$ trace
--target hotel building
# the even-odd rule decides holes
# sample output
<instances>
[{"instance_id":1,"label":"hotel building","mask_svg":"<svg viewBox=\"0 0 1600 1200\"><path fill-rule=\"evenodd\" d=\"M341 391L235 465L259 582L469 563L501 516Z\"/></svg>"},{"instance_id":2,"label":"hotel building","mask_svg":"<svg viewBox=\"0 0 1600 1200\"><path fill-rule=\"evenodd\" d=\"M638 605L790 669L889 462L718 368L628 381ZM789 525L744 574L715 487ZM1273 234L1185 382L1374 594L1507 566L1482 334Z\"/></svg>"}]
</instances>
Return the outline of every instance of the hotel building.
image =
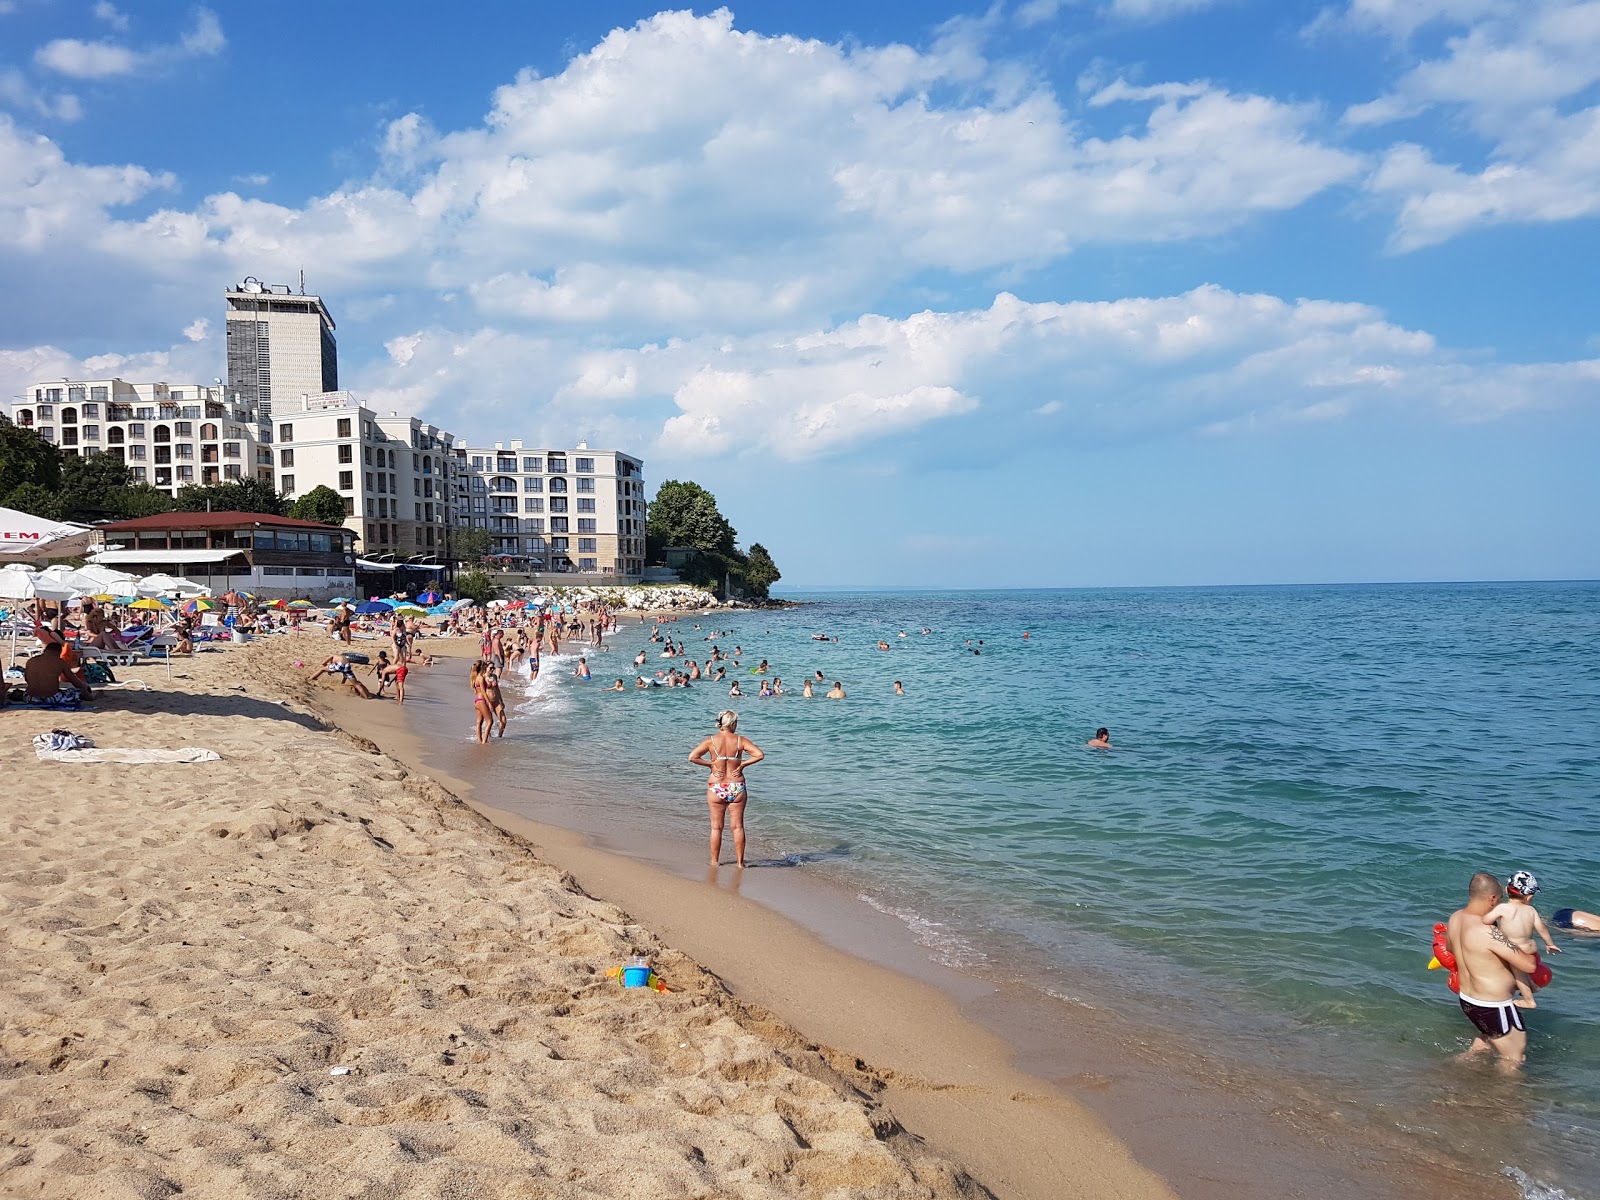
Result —
<instances>
[{"instance_id":1,"label":"hotel building","mask_svg":"<svg viewBox=\"0 0 1600 1200\"><path fill-rule=\"evenodd\" d=\"M69 454L108 454L128 465L136 482L149 483L173 496L184 486L218 484L252 477L272 482L272 464L254 408L217 386L158 383L132 384L116 378L94 380L39 382L28 387L22 398L11 402L11 418L20 427L31 429Z\"/></svg>"},{"instance_id":2,"label":"hotel building","mask_svg":"<svg viewBox=\"0 0 1600 1200\"><path fill-rule=\"evenodd\" d=\"M590 449L584 441L569 450L528 447L518 440L482 448L457 445L453 453L458 467L452 495L455 522L461 527L487 530L491 536L491 552L532 574L574 574L613 577L638 577L644 571L645 505L642 461L619 451Z\"/></svg>"},{"instance_id":3,"label":"hotel building","mask_svg":"<svg viewBox=\"0 0 1600 1200\"><path fill-rule=\"evenodd\" d=\"M307 394L331 393L339 390L334 320L318 295L304 295L303 280L300 294L292 294L286 285L267 285L249 276L237 287L225 291L225 319L228 392L256 409L265 420L274 416L274 399L287 400Z\"/></svg>"},{"instance_id":4,"label":"hotel building","mask_svg":"<svg viewBox=\"0 0 1600 1200\"><path fill-rule=\"evenodd\" d=\"M346 526L361 539L362 556L448 561L451 481L456 464L453 435L419 419L395 414L380 416L346 391L301 395L291 403L280 398L270 431L279 492L291 502L322 484L339 493L346 507Z\"/></svg>"}]
</instances>

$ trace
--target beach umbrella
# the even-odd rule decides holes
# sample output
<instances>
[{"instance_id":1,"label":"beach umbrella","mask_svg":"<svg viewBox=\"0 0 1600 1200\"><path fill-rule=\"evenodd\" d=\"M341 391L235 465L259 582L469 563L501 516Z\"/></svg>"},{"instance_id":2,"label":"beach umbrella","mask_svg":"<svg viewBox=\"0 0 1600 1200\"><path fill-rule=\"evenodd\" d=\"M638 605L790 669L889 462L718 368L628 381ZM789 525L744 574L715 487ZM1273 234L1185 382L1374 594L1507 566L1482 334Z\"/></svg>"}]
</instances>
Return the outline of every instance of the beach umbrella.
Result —
<instances>
[{"instance_id":1,"label":"beach umbrella","mask_svg":"<svg viewBox=\"0 0 1600 1200\"><path fill-rule=\"evenodd\" d=\"M6 508L0 508L0 562L41 561L84 554L93 541L96 531L87 526L50 520Z\"/></svg>"},{"instance_id":2,"label":"beach umbrella","mask_svg":"<svg viewBox=\"0 0 1600 1200\"><path fill-rule=\"evenodd\" d=\"M276 610L285 610L288 606L288 602L282 598L278 598L267 603L265 607Z\"/></svg>"},{"instance_id":3,"label":"beach umbrella","mask_svg":"<svg viewBox=\"0 0 1600 1200\"><path fill-rule=\"evenodd\" d=\"M448 604L436 604L426 610L429 615L447 615L453 611L453 606Z\"/></svg>"},{"instance_id":4,"label":"beach umbrella","mask_svg":"<svg viewBox=\"0 0 1600 1200\"><path fill-rule=\"evenodd\" d=\"M343 597L333 597L328 603L332 605L348 603L354 603L353 598Z\"/></svg>"},{"instance_id":5,"label":"beach umbrella","mask_svg":"<svg viewBox=\"0 0 1600 1200\"><path fill-rule=\"evenodd\" d=\"M409 604L399 606L392 610L394 615L408 617L428 615L426 610L415 605Z\"/></svg>"},{"instance_id":6,"label":"beach umbrella","mask_svg":"<svg viewBox=\"0 0 1600 1200\"><path fill-rule=\"evenodd\" d=\"M202 597L189 600L181 606L183 612L192 614L214 610L218 606L208 599Z\"/></svg>"},{"instance_id":7,"label":"beach umbrella","mask_svg":"<svg viewBox=\"0 0 1600 1200\"><path fill-rule=\"evenodd\" d=\"M119 597L109 593L98 593L88 597L100 603L115 603L120 602Z\"/></svg>"},{"instance_id":8,"label":"beach umbrella","mask_svg":"<svg viewBox=\"0 0 1600 1200\"><path fill-rule=\"evenodd\" d=\"M387 603L375 600L371 600L358 605L354 611L361 615L371 615L386 614L391 611Z\"/></svg>"},{"instance_id":9,"label":"beach umbrella","mask_svg":"<svg viewBox=\"0 0 1600 1200\"><path fill-rule=\"evenodd\" d=\"M452 603L452 611L474 606L476 603L472 598L463 598Z\"/></svg>"},{"instance_id":10,"label":"beach umbrella","mask_svg":"<svg viewBox=\"0 0 1600 1200\"><path fill-rule=\"evenodd\" d=\"M165 611L166 605L160 600L147 597L143 597L128 604L129 608L145 611Z\"/></svg>"},{"instance_id":11,"label":"beach umbrella","mask_svg":"<svg viewBox=\"0 0 1600 1200\"><path fill-rule=\"evenodd\" d=\"M417 603L426 606L430 606L437 605L441 599L439 593L430 589L417 597Z\"/></svg>"},{"instance_id":12,"label":"beach umbrella","mask_svg":"<svg viewBox=\"0 0 1600 1200\"><path fill-rule=\"evenodd\" d=\"M316 607L312 602L302 599L297 599L287 603L287 608L303 612L311 610Z\"/></svg>"},{"instance_id":13,"label":"beach umbrella","mask_svg":"<svg viewBox=\"0 0 1600 1200\"><path fill-rule=\"evenodd\" d=\"M13 600L23 600L40 599L57 602L69 601L79 594L78 590L33 572L10 568L0 571L0 599Z\"/></svg>"}]
</instances>

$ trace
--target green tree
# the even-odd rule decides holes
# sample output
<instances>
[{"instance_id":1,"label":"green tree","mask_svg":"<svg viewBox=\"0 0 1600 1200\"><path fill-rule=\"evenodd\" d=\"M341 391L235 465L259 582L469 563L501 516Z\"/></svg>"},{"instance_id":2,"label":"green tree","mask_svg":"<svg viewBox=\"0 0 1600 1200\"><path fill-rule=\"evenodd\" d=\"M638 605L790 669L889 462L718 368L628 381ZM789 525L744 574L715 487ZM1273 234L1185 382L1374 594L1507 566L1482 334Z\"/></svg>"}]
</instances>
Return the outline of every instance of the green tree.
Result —
<instances>
[{"instance_id":1,"label":"green tree","mask_svg":"<svg viewBox=\"0 0 1600 1200\"><path fill-rule=\"evenodd\" d=\"M270 483L252 477L217 485L184 487L178 491L177 508L183 511L232 511L261 513L280 516L286 515L283 500Z\"/></svg>"},{"instance_id":2,"label":"green tree","mask_svg":"<svg viewBox=\"0 0 1600 1200\"><path fill-rule=\"evenodd\" d=\"M745 589L750 595L765 599L769 594L769 588L781 578L781 574L770 554L761 543L753 543L750 548L744 565L743 578Z\"/></svg>"},{"instance_id":3,"label":"green tree","mask_svg":"<svg viewBox=\"0 0 1600 1200\"><path fill-rule=\"evenodd\" d=\"M109 498L108 505L112 515L120 519L130 519L173 511L177 508L175 501L165 492L145 482L139 482L122 489Z\"/></svg>"},{"instance_id":4,"label":"green tree","mask_svg":"<svg viewBox=\"0 0 1600 1200\"><path fill-rule=\"evenodd\" d=\"M346 516L344 500L337 492L325 485L320 485L298 498L288 515L302 520L317 521L332 525L342 525Z\"/></svg>"},{"instance_id":5,"label":"green tree","mask_svg":"<svg viewBox=\"0 0 1600 1200\"><path fill-rule=\"evenodd\" d=\"M52 491L60 487L62 454L56 447L32 430L18 427L7 417L0 415L0 497L8 497L26 483Z\"/></svg>"},{"instance_id":6,"label":"green tree","mask_svg":"<svg viewBox=\"0 0 1600 1200\"><path fill-rule=\"evenodd\" d=\"M647 554L651 561L660 562L666 547L683 547L731 561L736 558L736 531L720 512L714 496L697 483L672 480L662 484L647 511L646 532Z\"/></svg>"},{"instance_id":7,"label":"green tree","mask_svg":"<svg viewBox=\"0 0 1600 1200\"><path fill-rule=\"evenodd\" d=\"M454 583L455 594L460 598L471 598L481 605L486 605L495 595L496 590L489 574L481 569L472 569L457 573Z\"/></svg>"},{"instance_id":8,"label":"green tree","mask_svg":"<svg viewBox=\"0 0 1600 1200\"><path fill-rule=\"evenodd\" d=\"M82 522L105 519L118 514L116 498L133 483L131 472L122 461L107 453L88 456L66 455L61 465L59 512L63 519Z\"/></svg>"},{"instance_id":9,"label":"green tree","mask_svg":"<svg viewBox=\"0 0 1600 1200\"><path fill-rule=\"evenodd\" d=\"M452 535L452 554L458 563L468 564L475 567L481 564L491 547L491 534L485 529L465 529L456 531Z\"/></svg>"},{"instance_id":10,"label":"green tree","mask_svg":"<svg viewBox=\"0 0 1600 1200\"><path fill-rule=\"evenodd\" d=\"M31 482L25 482L0 499L0 505L46 519L59 520L61 516L59 501L60 492Z\"/></svg>"}]
</instances>

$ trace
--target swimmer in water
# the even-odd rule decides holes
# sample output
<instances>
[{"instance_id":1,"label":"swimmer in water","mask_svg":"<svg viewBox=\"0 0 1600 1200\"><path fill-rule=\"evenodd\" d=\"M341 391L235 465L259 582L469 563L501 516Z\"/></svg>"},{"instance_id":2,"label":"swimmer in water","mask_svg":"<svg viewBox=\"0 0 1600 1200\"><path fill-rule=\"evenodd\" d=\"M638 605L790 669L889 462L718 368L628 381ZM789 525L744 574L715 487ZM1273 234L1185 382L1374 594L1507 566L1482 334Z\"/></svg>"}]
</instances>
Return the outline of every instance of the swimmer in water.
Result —
<instances>
[{"instance_id":1,"label":"swimmer in water","mask_svg":"<svg viewBox=\"0 0 1600 1200\"><path fill-rule=\"evenodd\" d=\"M1105 727L1101 727L1095 731L1094 737L1088 741L1087 746L1091 748L1108 750L1112 748L1109 738L1109 730Z\"/></svg>"},{"instance_id":2,"label":"swimmer in water","mask_svg":"<svg viewBox=\"0 0 1600 1200\"><path fill-rule=\"evenodd\" d=\"M1586 911L1569 908L1556 910L1552 915L1551 921L1557 927L1579 936L1600 936L1600 915Z\"/></svg>"},{"instance_id":3,"label":"swimmer in water","mask_svg":"<svg viewBox=\"0 0 1600 1200\"><path fill-rule=\"evenodd\" d=\"M626 690L623 680L619 678L616 681L613 686L603 690L613 692L622 692Z\"/></svg>"},{"instance_id":4,"label":"swimmer in water","mask_svg":"<svg viewBox=\"0 0 1600 1200\"><path fill-rule=\"evenodd\" d=\"M736 698L744 696L739 686L739 683L736 679L731 686L728 695Z\"/></svg>"},{"instance_id":5,"label":"swimmer in water","mask_svg":"<svg viewBox=\"0 0 1600 1200\"><path fill-rule=\"evenodd\" d=\"M591 679L591 674L585 658L580 656L575 672L575 677L585 680Z\"/></svg>"},{"instance_id":6,"label":"swimmer in water","mask_svg":"<svg viewBox=\"0 0 1600 1200\"><path fill-rule=\"evenodd\" d=\"M844 699L846 695L845 691L839 681L835 681L831 690L826 694L826 698L840 700Z\"/></svg>"},{"instance_id":7,"label":"swimmer in water","mask_svg":"<svg viewBox=\"0 0 1600 1200\"><path fill-rule=\"evenodd\" d=\"M906 694L901 681L896 680L894 683L894 692L896 695L903 696Z\"/></svg>"},{"instance_id":8,"label":"swimmer in water","mask_svg":"<svg viewBox=\"0 0 1600 1200\"><path fill-rule=\"evenodd\" d=\"M803 680L802 698L814 698L813 686L810 678Z\"/></svg>"},{"instance_id":9,"label":"swimmer in water","mask_svg":"<svg viewBox=\"0 0 1600 1200\"><path fill-rule=\"evenodd\" d=\"M889 651L891 648L889 644L883 640L879 640L877 644L877 649L881 651Z\"/></svg>"}]
</instances>

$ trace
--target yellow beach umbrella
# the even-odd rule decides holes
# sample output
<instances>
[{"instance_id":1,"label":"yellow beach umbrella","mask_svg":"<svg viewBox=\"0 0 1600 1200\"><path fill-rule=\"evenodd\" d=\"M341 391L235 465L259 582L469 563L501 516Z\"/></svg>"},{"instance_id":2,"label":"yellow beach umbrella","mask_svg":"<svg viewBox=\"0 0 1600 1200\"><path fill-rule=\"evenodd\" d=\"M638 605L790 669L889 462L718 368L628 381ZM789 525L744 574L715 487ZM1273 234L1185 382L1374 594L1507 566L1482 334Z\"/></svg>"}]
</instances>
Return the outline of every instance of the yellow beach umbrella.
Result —
<instances>
[{"instance_id":1,"label":"yellow beach umbrella","mask_svg":"<svg viewBox=\"0 0 1600 1200\"><path fill-rule=\"evenodd\" d=\"M131 603L128 607L132 609L151 611L166 611L166 606L156 600L148 598L142 598Z\"/></svg>"},{"instance_id":2,"label":"yellow beach umbrella","mask_svg":"<svg viewBox=\"0 0 1600 1200\"><path fill-rule=\"evenodd\" d=\"M111 603L116 601L119 597L106 593L92 595L90 598L97 602L104 603Z\"/></svg>"}]
</instances>

